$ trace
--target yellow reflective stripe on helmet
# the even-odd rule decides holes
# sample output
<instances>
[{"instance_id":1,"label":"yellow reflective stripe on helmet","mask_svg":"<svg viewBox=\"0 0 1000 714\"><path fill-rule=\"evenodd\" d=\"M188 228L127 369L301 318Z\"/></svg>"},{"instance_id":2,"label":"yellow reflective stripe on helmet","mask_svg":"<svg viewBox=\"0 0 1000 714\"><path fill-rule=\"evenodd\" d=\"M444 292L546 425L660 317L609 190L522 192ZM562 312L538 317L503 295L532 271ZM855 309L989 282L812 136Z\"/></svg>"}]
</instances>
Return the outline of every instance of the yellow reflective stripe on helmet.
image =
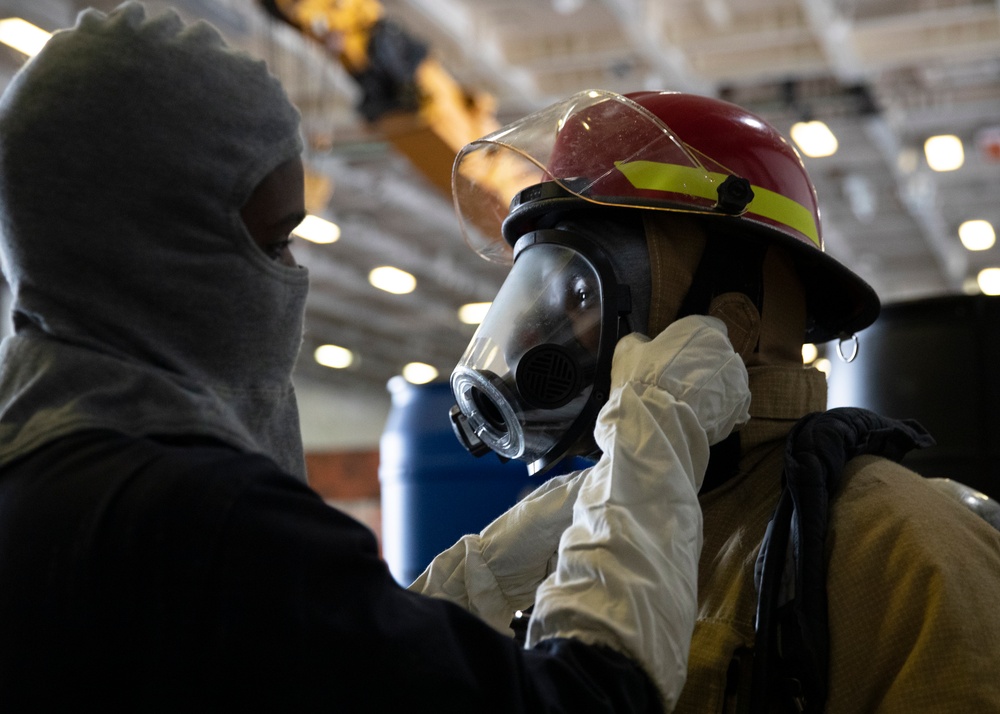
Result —
<instances>
[{"instance_id":1,"label":"yellow reflective stripe on helmet","mask_svg":"<svg viewBox=\"0 0 1000 714\"><path fill-rule=\"evenodd\" d=\"M748 206L747 211L773 220L796 230L806 236L817 248L822 248L817 226L812 211L801 204L781 194L755 185L750 185L754 193L754 198Z\"/></svg>"},{"instance_id":2,"label":"yellow reflective stripe on helmet","mask_svg":"<svg viewBox=\"0 0 1000 714\"><path fill-rule=\"evenodd\" d=\"M718 200L717 188L729 175L708 171L698 167L640 160L629 162L616 162L615 166L635 188L642 190L669 191L709 200ZM783 195L756 185L751 185L755 197L748 206L747 211L787 226L807 236L816 247L821 247L818 230L812 211L801 204Z\"/></svg>"},{"instance_id":3,"label":"yellow reflective stripe on helmet","mask_svg":"<svg viewBox=\"0 0 1000 714\"><path fill-rule=\"evenodd\" d=\"M627 162L615 162L615 166L635 188L642 190L670 191L710 200L717 200L717 177L726 178L720 174L712 175L701 167L687 166L642 160Z\"/></svg>"}]
</instances>

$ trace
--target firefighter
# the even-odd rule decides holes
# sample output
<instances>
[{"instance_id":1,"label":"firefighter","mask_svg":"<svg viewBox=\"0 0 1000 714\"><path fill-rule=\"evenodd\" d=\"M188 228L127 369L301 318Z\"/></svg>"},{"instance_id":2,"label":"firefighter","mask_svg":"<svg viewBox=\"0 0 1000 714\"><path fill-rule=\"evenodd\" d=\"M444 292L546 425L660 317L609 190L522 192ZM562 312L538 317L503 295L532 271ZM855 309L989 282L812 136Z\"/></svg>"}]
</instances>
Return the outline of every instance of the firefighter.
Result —
<instances>
[{"instance_id":1,"label":"firefighter","mask_svg":"<svg viewBox=\"0 0 1000 714\"><path fill-rule=\"evenodd\" d=\"M682 93L586 91L574 95L467 145L456 159L453 180L456 207L469 245L488 260L512 264L509 276L452 376L455 429L468 448L523 460L538 474L570 455L599 455L590 427L607 398L615 345L636 332L652 338L694 314L718 317L749 371L751 421L714 448L699 495L705 538L698 574L698 610L687 680L676 711L701 712L785 710L873 712L998 710L1000 697L991 683L997 654L979 645L1000 635L1000 616L989 602L1000 583L1000 536L984 520L940 496L926 481L896 462L908 450L932 443L919 425L852 409L827 411L825 375L802 364L802 344L852 339L879 315L879 298L863 280L825 252L816 193L797 151L768 122L731 103ZM529 607L534 583L519 583L517 606ZM535 544L558 563L557 542Z\"/></svg>"}]
</instances>

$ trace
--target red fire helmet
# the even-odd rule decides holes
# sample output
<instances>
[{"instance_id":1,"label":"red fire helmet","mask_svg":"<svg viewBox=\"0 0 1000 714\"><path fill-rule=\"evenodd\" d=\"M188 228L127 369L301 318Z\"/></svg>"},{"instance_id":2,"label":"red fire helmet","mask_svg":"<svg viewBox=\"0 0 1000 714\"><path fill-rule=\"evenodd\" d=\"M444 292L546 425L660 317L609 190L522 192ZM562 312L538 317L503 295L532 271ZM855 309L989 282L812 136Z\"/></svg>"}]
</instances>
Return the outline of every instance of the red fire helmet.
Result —
<instances>
[{"instance_id":1,"label":"red fire helmet","mask_svg":"<svg viewBox=\"0 0 1000 714\"><path fill-rule=\"evenodd\" d=\"M513 243L544 214L564 208L569 201L607 206L704 214L725 222L715 233L739 238L759 235L790 250L805 284L810 320L805 338L814 343L852 334L874 322L881 306L875 292L861 278L824 252L816 191L796 150L773 126L739 106L713 98L673 92L643 92L624 95L590 89L511 124L464 147L456 159L453 175L454 201L468 243L489 261L509 262Z\"/></svg>"}]
</instances>

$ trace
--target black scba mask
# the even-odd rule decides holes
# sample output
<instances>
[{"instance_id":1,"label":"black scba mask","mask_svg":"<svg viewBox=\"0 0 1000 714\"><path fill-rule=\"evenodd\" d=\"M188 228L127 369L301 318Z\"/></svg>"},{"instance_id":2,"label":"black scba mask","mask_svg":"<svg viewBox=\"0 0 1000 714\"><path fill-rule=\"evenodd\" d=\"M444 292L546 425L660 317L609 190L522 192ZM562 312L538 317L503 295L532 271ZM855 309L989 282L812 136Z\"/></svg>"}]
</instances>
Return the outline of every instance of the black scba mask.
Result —
<instances>
[{"instance_id":1,"label":"black scba mask","mask_svg":"<svg viewBox=\"0 0 1000 714\"><path fill-rule=\"evenodd\" d=\"M608 398L612 357L617 340L630 330L624 317L632 310L629 286L618 283L609 255L598 243L583 235L567 230L545 229L524 234L515 244L513 267L450 379L457 406L450 411L457 436L469 451L479 456L492 450L503 458L527 461L529 474L540 474L568 456L596 454L592 433L597 414Z\"/></svg>"}]
</instances>

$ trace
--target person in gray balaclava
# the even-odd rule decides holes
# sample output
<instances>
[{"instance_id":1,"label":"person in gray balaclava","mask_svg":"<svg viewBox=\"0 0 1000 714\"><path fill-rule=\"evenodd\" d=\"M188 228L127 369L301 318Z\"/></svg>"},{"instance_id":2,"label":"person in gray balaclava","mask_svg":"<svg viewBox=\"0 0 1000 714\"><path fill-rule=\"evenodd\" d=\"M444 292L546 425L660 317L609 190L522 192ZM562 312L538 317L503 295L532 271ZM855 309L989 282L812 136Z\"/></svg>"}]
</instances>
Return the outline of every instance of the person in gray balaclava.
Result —
<instances>
[{"instance_id":1,"label":"person in gray balaclava","mask_svg":"<svg viewBox=\"0 0 1000 714\"><path fill-rule=\"evenodd\" d=\"M607 403L596 420L595 439L604 455L588 470L553 479L466 544L471 560L447 582L420 584L421 594L399 588L380 559L374 534L324 503L307 485L291 375L300 344L308 276L288 252L288 234L304 214L298 114L264 64L230 48L205 22L186 25L172 11L152 18L134 2L108 13L84 11L73 29L59 33L16 75L0 100L0 259L12 296L13 332L0 351L0 710L254 711L648 712L672 709L684 682L694 609L702 517L696 496L713 445L748 418L747 375L719 320L699 315L677 322L651 341L629 335L617 347ZM529 649L519 646L508 627L509 604L537 588L541 614L531 620ZM468 585L491 581L481 593Z\"/></svg>"}]
</instances>

